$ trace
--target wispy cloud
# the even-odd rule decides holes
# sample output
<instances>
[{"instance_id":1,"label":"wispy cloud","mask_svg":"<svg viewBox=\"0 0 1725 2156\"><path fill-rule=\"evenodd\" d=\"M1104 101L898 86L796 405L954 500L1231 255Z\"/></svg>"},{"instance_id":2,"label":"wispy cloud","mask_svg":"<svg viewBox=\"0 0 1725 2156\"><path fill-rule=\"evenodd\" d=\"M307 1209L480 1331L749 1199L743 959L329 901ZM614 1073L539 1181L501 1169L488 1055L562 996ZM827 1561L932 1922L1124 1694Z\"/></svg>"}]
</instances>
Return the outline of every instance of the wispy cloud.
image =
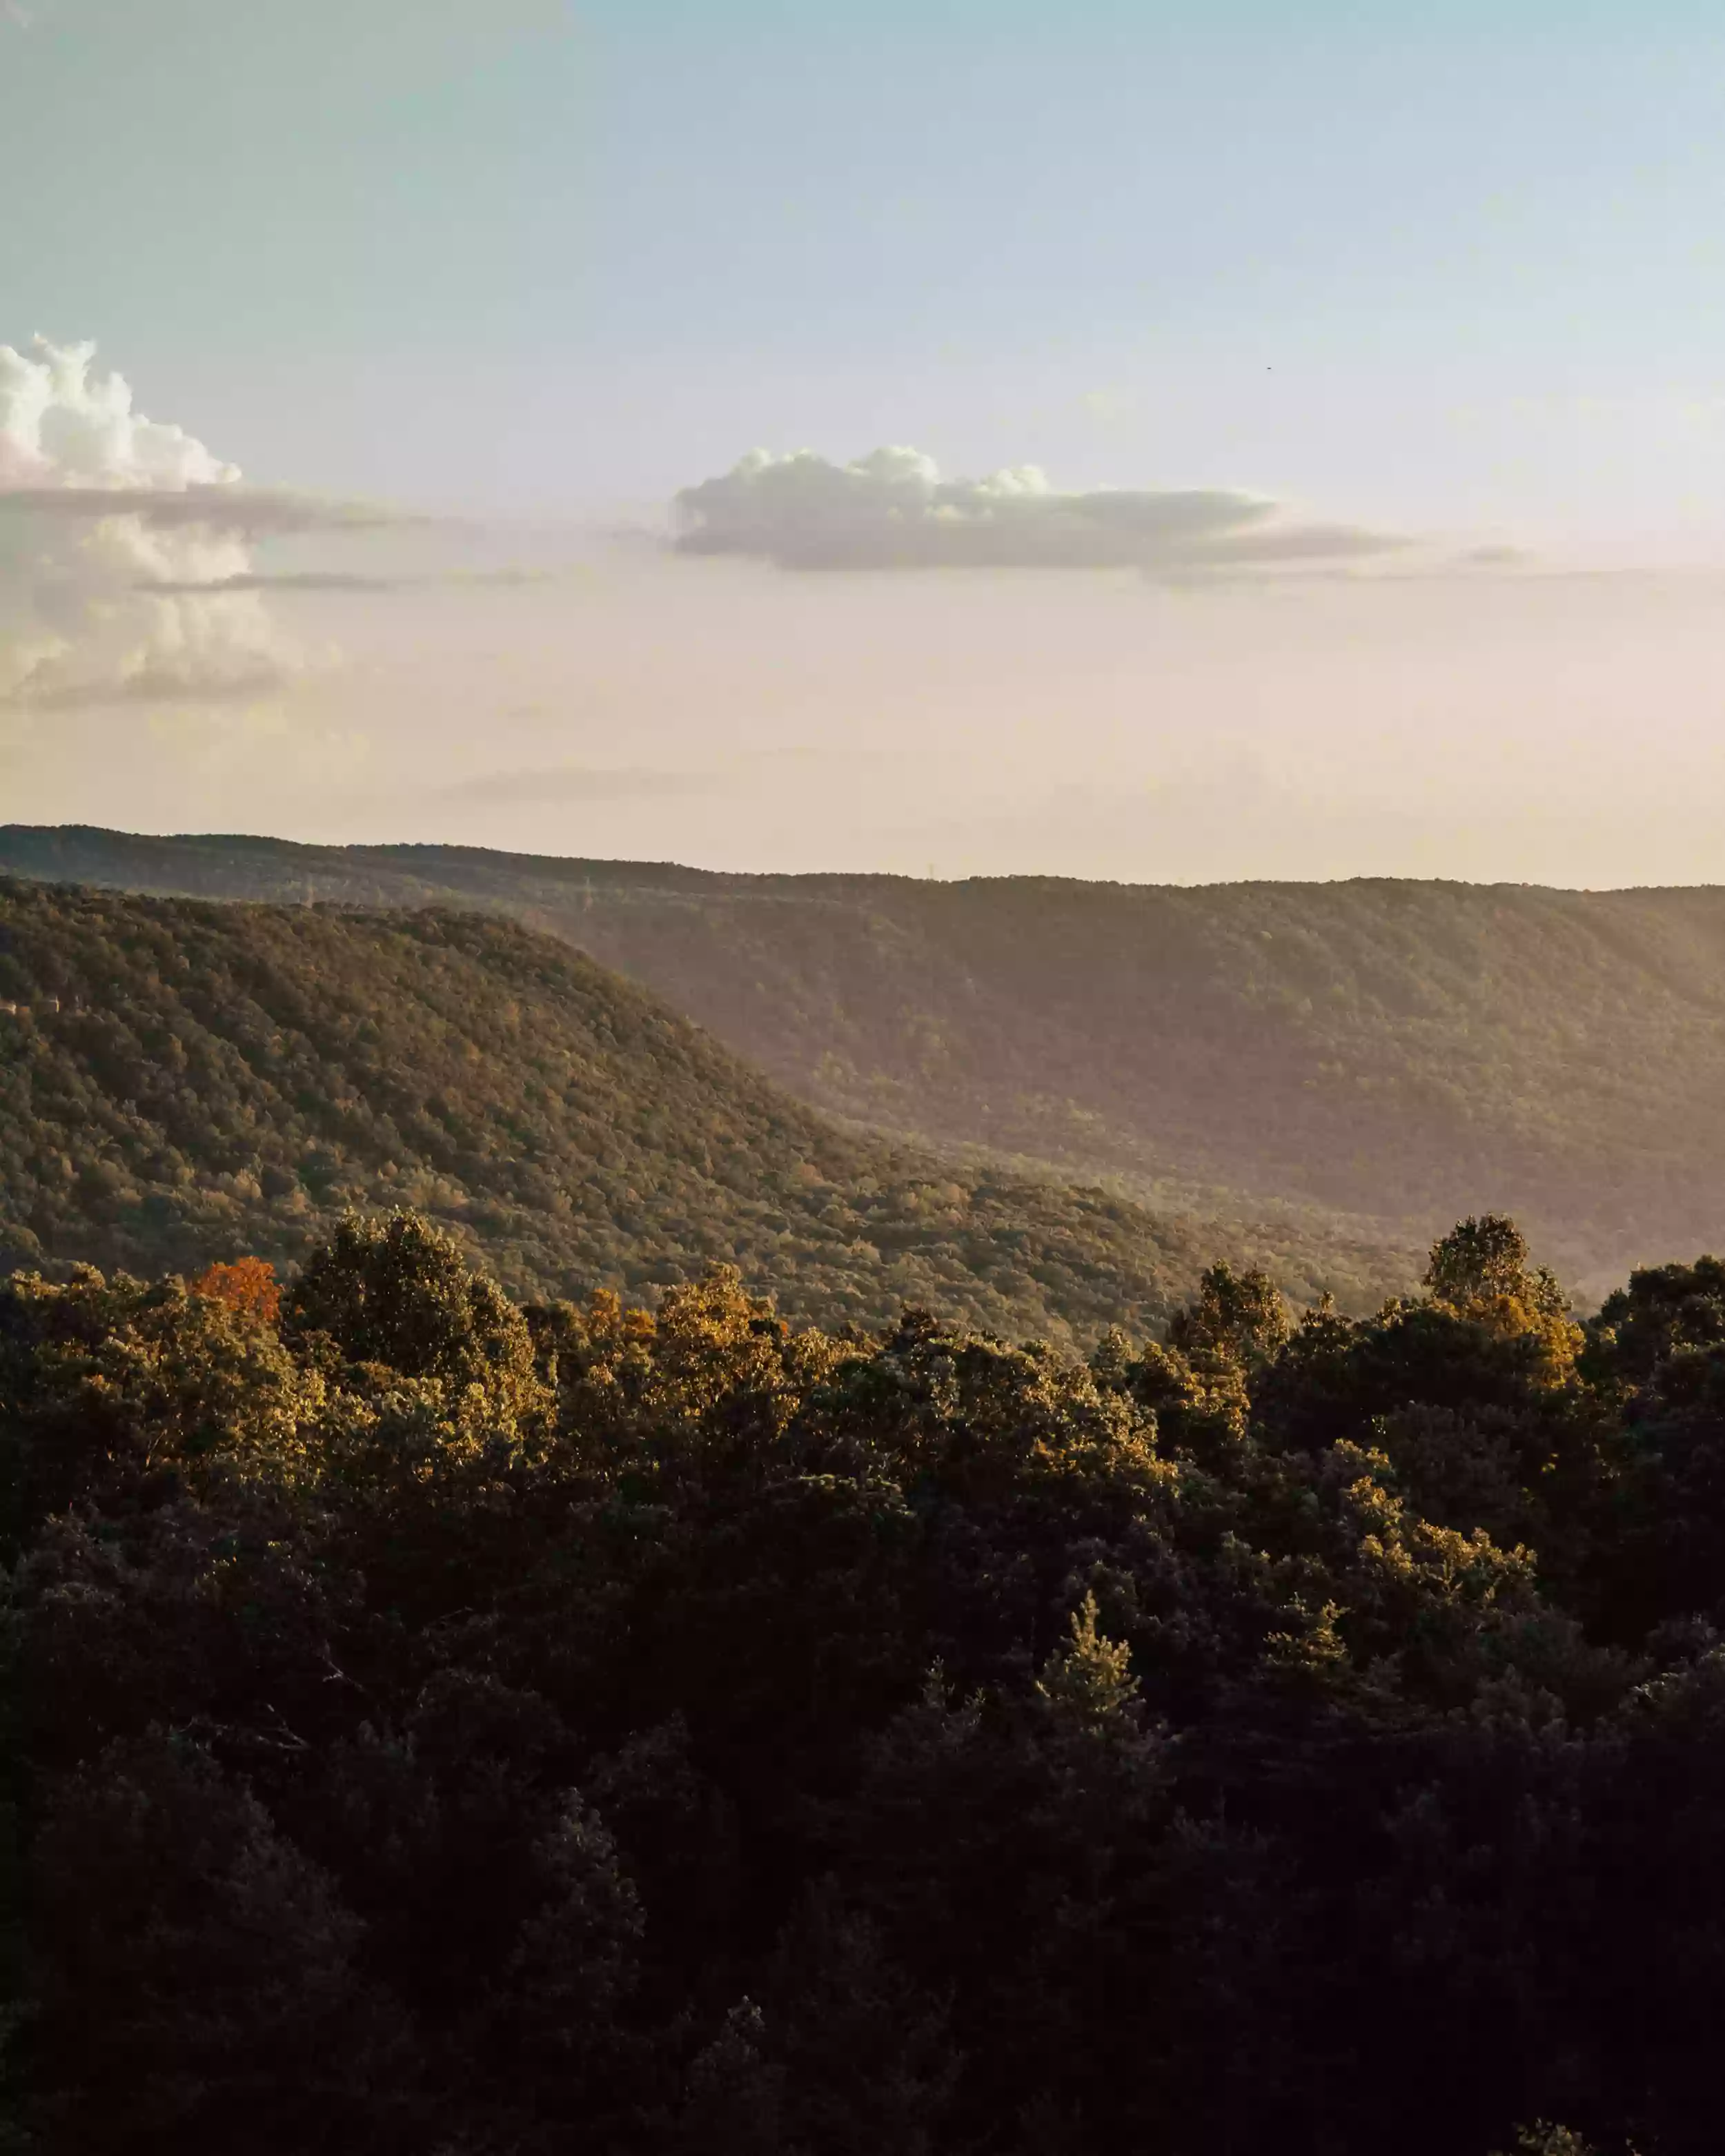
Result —
<instances>
[{"instance_id":1,"label":"wispy cloud","mask_svg":"<svg viewBox=\"0 0 1725 2156\"><path fill-rule=\"evenodd\" d=\"M587 767L565 763L498 771L426 789L437 798L492 804L534 803L679 798L721 792L732 781L721 772L619 767Z\"/></svg>"},{"instance_id":2,"label":"wispy cloud","mask_svg":"<svg viewBox=\"0 0 1725 2156\"><path fill-rule=\"evenodd\" d=\"M1500 570L1521 568L1532 565L1536 557L1522 548L1502 544L1485 544L1467 548L1451 557L1455 566L1466 569Z\"/></svg>"},{"instance_id":3,"label":"wispy cloud","mask_svg":"<svg viewBox=\"0 0 1725 2156\"><path fill-rule=\"evenodd\" d=\"M532 587L557 580L556 571L520 568L492 570L459 570L385 576L339 571L246 571L207 581L141 580L135 589L162 596L184 596L244 592L298 592L371 594L440 587Z\"/></svg>"},{"instance_id":4,"label":"wispy cloud","mask_svg":"<svg viewBox=\"0 0 1725 2156\"><path fill-rule=\"evenodd\" d=\"M247 488L237 483L192 482L177 488L75 483L51 485L5 485L0 474L0 513L88 521L123 515L159 530L203 530L253 538L323 531L356 531L427 524L430 520L388 507L277 490Z\"/></svg>"},{"instance_id":5,"label":"wispy cloud","mask_svg":"<svg viewBox=\"0 0 1725 2156\"><path fill-rule=\"evenodd\" d=\"M242 572L209 580L141 579L133 587L137 592L167 597L178 597L276 591L378 593L397 589L398 580L352 572L308 570L292 572Z\"/></svg>"},{"instance_id":6,"label":"wispy cloud","mask_svg":"<svg viewBox=\"0 0 1725 2156\"><path fill-rule=\"evenodd\" d=\"M60 712L125 704L217 705L253 702L278 690L295 676L294 669L261 660L249 668L239 667L217 675L199 665L156 663L139 667L120 680L69 680L28 687L9 701L40 711Z\"/></svg>"}]
</instances>

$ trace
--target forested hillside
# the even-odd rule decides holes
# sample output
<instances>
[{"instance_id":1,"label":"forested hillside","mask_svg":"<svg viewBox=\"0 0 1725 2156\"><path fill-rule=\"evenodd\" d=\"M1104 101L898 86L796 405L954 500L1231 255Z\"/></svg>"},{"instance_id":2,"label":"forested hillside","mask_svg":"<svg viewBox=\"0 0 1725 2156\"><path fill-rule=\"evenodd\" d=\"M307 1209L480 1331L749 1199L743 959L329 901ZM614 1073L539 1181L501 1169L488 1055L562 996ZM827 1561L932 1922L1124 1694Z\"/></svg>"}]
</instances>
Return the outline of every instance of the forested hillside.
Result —
<instances>
[{"instance_id":1,"label":"forested hillside","mask_svg":"<svg viewBox=\"0 0 1725 2156\"><path fill-rule=\"evenodd\" d=\"M0 881L0 1250L12 1263L79 1258L148 1273L249 1253L291 1263L327 1235L345 1209L411 1204L459 1229L516 1294L583 1293L601 1284L648 1292L727 1261L793 1311L833 1324L880 1322L904 1301L931 1303L1004 1331L1086 1338L1118 1313L1153 1327L1192 1283L1215 1240L1106 1195L987 1173L878 1137L850 1135L782 1092L648 996L554 939L470 912L364 916L320 909L224 906ZM1362 1307L1411 1276L1409 1265L1378 1247L1303 1245L1291 1234L1235 1236L1234 1255L1267 1261L1302 1301L1329 1288Z\"/></svg>"},{"instance_id":2,"label":"forested hillside","mask_svg":"<svg viewBox=\"0 0 1725 2156\"><path fill-rule=\"evenodd\" d=\"M1392 1220L1420 1235L1481 1204L1512 1206L1569 1275L1601 1286L1650 1252L1700 1247L1725 1233L1725 891L1585 892L1393 881L1159 889L1021 878L944 884L888 877L716 875L666 866L528 858L449 847L302 848L246 838L155 839L14 827L0 832L0 864L34 874L216 896L474 905L510 912L568 939L645 985L808 1101L886 1127L1129 1178L1140 1194L1246 1213L1272 1200Z\"/></svg>"},{"instance_id":3,"label":"forested hillside","mask_svg":"<svg viewBox=\"0 0 1725 2156\"><path fill-rule=\"evenodd\" d=\"M18 2156L1717 2156L1725 1897L1725 1269L1711 1259L1638 1275L1583 1329L1507 1221L1468 1220L1433 1251L1424 1291L1358 1322L1316 1311L1295 1325L1267 1280L1215 1268L1159 1342L1112 1329L1085 1360L908 1311L869 1338L790 1327L724 1271L670 1290L655 1313L603 1296L519 1309L423 1219L347 1223L289 1283L250 1262L184 1281L0 1279L0 2139Z\"/></svg>"}]
</instances>

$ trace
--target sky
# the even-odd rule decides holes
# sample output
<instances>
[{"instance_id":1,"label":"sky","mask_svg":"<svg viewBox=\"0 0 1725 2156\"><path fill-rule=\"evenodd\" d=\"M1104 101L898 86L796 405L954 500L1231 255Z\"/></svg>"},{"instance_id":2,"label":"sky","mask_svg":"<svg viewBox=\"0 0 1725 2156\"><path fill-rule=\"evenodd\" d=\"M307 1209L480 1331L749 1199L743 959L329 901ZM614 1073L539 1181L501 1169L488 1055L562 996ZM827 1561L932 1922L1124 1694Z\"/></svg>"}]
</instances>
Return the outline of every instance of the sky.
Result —
<instances>
[{"instance_id":1,"label":"sky","mask_svg":"<svg viewBox=\"0 0 1725 2156\"><path fill-rule=\"evenodd\" d=\"M1725 18L1700 4L1249 4L1249 0L0 0L0 146L13 171L0 263L0 819L348 839L418 839L737 868L1070 874L1148 881L1399 874L1593 885L1717 880L1725 799Z\"/></svg>"}]
</instances>

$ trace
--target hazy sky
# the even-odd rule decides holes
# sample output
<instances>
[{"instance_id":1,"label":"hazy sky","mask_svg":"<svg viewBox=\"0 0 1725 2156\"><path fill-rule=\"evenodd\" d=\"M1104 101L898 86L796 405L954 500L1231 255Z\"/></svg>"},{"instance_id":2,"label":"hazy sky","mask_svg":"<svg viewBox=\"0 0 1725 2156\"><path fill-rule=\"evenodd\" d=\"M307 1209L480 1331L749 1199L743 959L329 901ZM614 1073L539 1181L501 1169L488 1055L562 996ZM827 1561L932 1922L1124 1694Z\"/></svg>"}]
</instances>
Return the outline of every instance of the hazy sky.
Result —
<instances>
[{"instance_id":1,"label":"hazy sky","mask_svg":"<svg viewBox=\"0 0 1725 2156\"><path fill-rule=\"evenodd\" d=\"M335 836L422 837L747 866L1049 870L1140 878L1403 872L1586 881L1716 880L1725 814L1725 22L1702 5L1015 4L1014 0L649 0L575 7L557 0L0 0L0 141L13 174L1 239L0 534L0 816ZM696 496L680 554L658 539L672 496L726 474L755 446L825 460L749 468ZM354 500L439 521L352 529ZM223 498L202 522L162 504L186 489Z\"/></svg>"}]
</instances>

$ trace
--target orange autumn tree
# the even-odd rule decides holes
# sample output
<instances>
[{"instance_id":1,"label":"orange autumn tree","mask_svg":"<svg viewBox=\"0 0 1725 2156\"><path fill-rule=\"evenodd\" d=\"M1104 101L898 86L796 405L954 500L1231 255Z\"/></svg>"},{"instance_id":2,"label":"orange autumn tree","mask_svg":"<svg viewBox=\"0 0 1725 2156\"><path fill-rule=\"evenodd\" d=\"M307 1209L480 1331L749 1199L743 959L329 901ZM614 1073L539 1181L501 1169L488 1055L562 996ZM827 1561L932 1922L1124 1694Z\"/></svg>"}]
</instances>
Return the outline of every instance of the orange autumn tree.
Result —
<instances>
[{"instance_id":1,"label":"orange autumn tree","mask_svg":"<svg viewBox=\"0 0 1725 2156\"><path fill-rule=\"evenodd\" d=\"M270 1262L249 1255L230 1263L214 1262L190 1283L192 1291L266 1323L274 1323L279 1313L281 1290Z\"/></svg>"}]
</instances>

